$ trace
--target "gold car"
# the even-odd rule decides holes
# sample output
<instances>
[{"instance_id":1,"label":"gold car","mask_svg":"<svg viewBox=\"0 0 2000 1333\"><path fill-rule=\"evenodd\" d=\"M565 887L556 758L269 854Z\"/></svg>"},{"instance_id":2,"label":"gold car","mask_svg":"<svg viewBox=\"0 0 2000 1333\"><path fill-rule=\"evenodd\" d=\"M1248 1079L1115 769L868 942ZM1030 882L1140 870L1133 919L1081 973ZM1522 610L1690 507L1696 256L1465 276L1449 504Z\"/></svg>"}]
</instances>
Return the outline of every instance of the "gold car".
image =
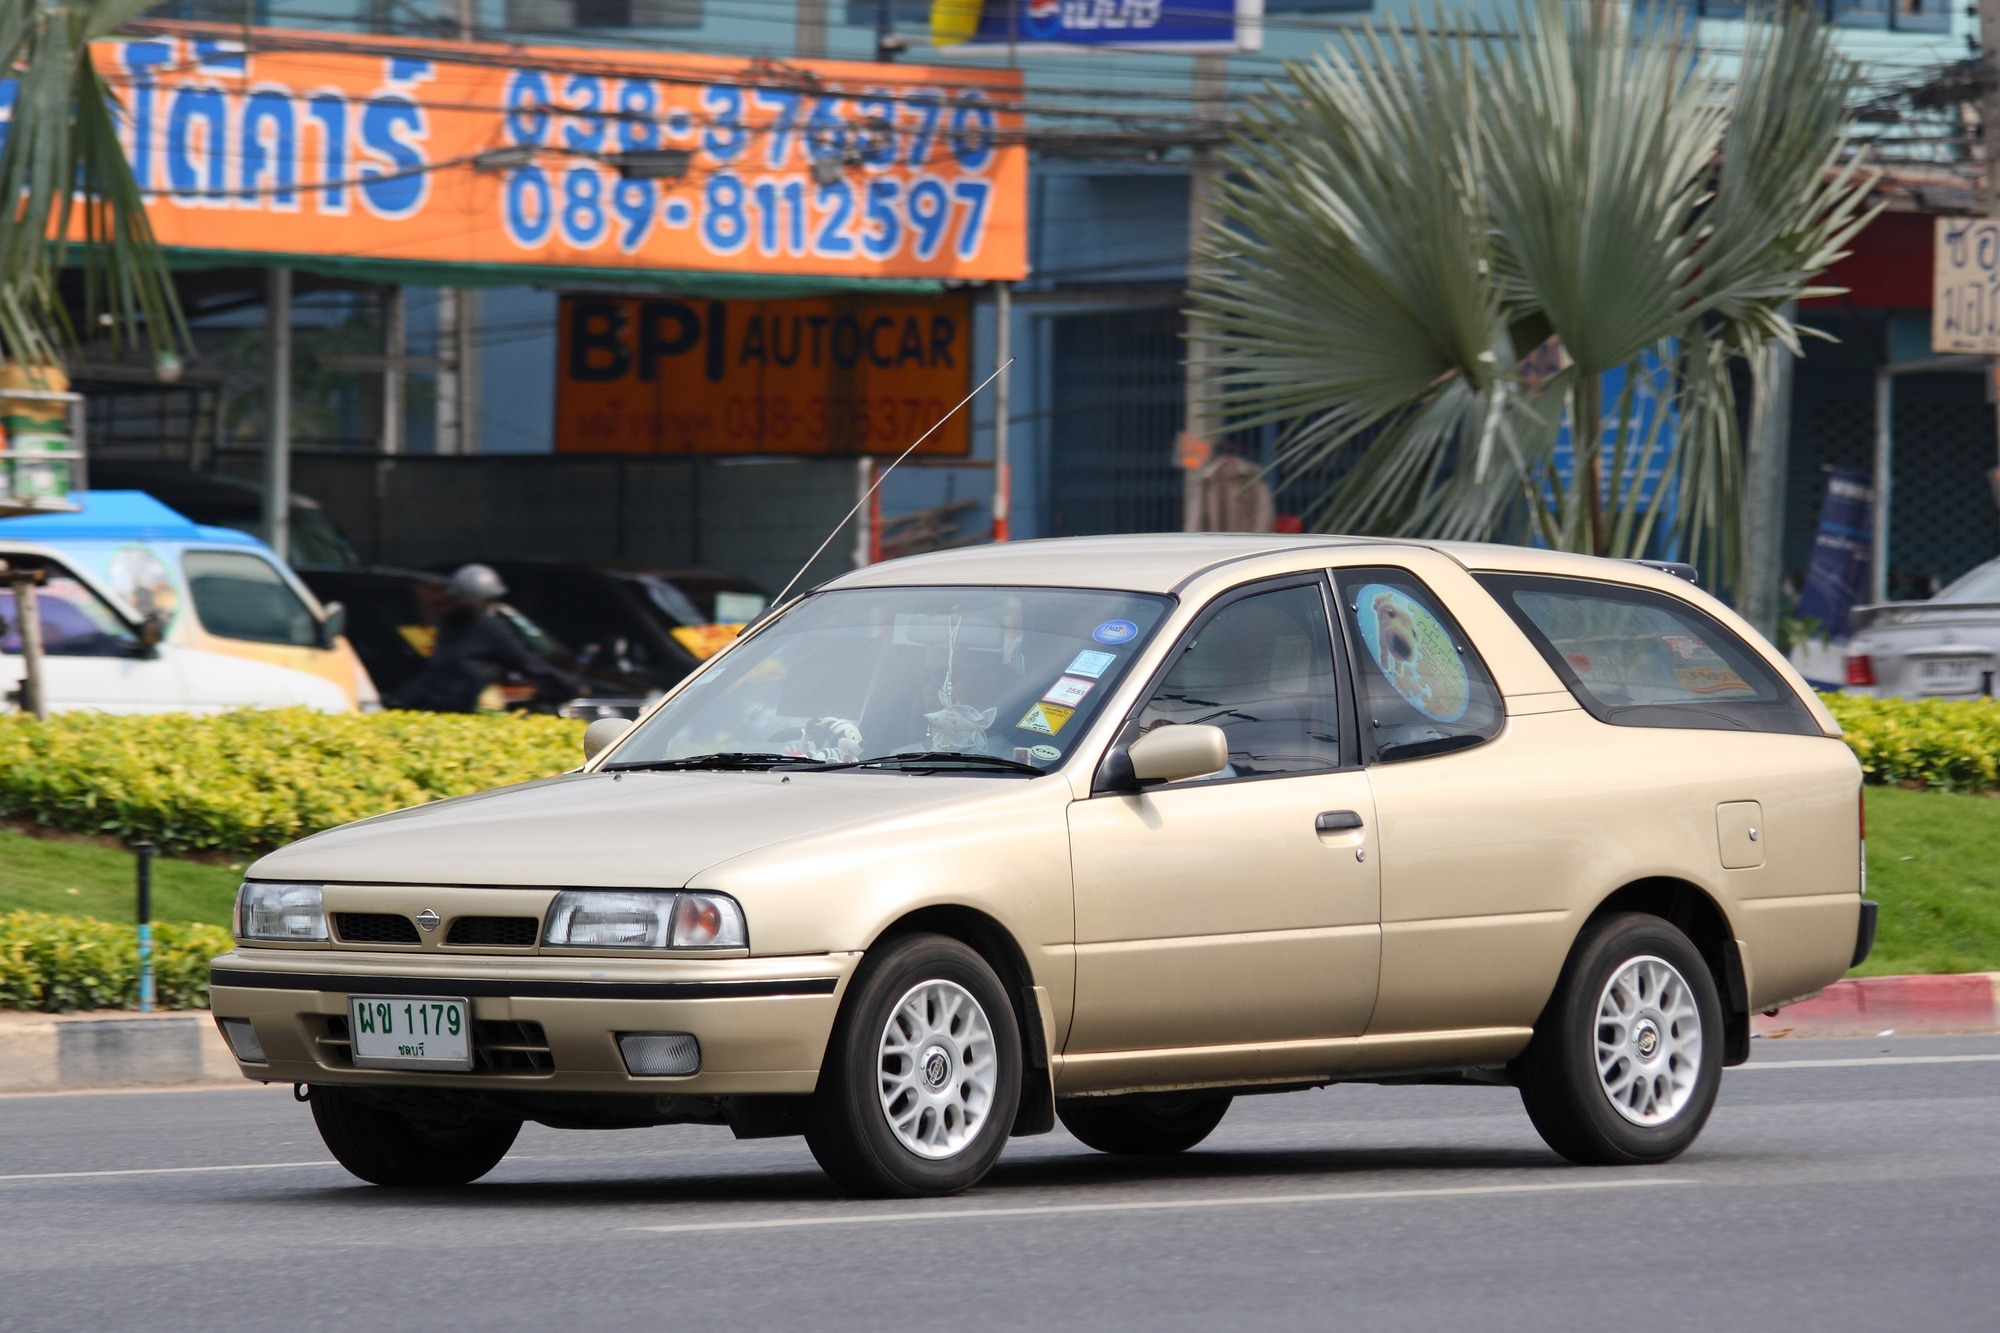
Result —
<instances>
[{"instance_id":1,"label":"gold car","mask_svg":"<svg viewBox=\"0 0 2000 1333\"><path fill-rule=\"evenodd\" d=\"M384 1184L462 1184L492 1169L526 1120L565 1128L712 1122L745 1137L803 1133L820 1164L852 1191L910 1195L958 1192L981 1178L1010 1137L1066 1127L1107 1153L1173 1153L1203 1140L1236 1095L1378 1080L1513 1084L1552 1148L1584 1164L1662 1162L1687 1148L1711 1112L1722 1067L1748 1058L1751 1014L1817 992L1867 953L1875 914L1863 897L1859 770L1829 714L1779 655L1718 601L1660 568L1509 547L1258 536L1160 536L1029 542L907 559L847 574L759 622L636 723L595 723L578 772L370 819L305 840L252 865L238 902L238 949L213 964L213 1009L248 1078L304 1084L327 1146L358 1177Z\"/></svg>"}]
</instances>

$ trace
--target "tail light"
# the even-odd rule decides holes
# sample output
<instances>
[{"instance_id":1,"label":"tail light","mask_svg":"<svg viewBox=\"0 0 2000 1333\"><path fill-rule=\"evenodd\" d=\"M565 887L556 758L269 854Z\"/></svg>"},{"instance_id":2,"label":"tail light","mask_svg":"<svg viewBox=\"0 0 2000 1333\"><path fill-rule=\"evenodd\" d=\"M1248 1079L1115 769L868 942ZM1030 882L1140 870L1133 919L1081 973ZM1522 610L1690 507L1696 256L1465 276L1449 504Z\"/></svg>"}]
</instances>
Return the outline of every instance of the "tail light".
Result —
<instances>
[{"instance_id":1,"label":"tail light","mask_svg":"<svg viewBox=\"0 0 2000 1333\"><path fill-rule=\"evenodd\" d=\"M1852 654L1845 657L1845 684L1851 686L1874 686L1877 682L1871 656L1867 654Z\"/></svg>"}]
</instances>

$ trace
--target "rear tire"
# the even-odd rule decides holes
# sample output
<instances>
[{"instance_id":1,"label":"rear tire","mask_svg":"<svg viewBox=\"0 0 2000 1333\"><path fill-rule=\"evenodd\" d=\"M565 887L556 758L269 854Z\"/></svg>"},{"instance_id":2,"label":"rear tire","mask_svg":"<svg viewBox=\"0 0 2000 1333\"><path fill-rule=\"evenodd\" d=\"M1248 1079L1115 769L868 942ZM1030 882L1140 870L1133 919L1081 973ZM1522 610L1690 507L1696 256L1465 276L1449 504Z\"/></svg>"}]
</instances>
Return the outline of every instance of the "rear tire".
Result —
<instances>
[{"instance_id":1,"label":"rear tire","mask_svg":"<svg viewBox=\"0 0 2000 1333\"><path fill-rule=\"evenodd\" d=\"M1625 914L1596 923L1579 939L1529 1046L1514 1068L1527 1114L1551 1149L1583 1166L1664 1163L1685 1151L1702 1131L1719 1089L1725 1034L1720 1001L1712 973L1687 937L1666 921L1646 914Z\"/></svg>"},{"instance_id":2,"label":"rear tire","mask_svg":"<svg viewBox=\"0 0 2000 1333\"><path fill-rule=\"evenodd\" d=\"M863 961L836 1022L816 1090L806 1108L805 1137L816 1160L846 1191L867 1195L911 1197L955 1195L977 1182L996 1161L1011 1132L1019 1104L1023 1062L1018 1025L1004 987L980 954L953 938L918 934L895 941Z\"/></svg>"},{"instance_id":3,"label":"rear tire","mask_svg":"<svg viewBox=\"0 0 2000 1333\"><path fill-rule=\"evenodd\" d=\"M1117 1155L1171 1155L1189 1150L1207 1138L1220 1123L1233 1101L1229 1095L1215 1096L1168 1096L1110 1099L1073 1098L1057 1102L1057 1116L1073 1136L1096 1151Z\"/></svg>"},{"instance_id":4,"label":"rear tire","mask_svg":"<svg viewBox=\"0 0 2000 1333\"><path fill-rule=\"evenodd\" d=\"M465 1185L485 1175L501 1161L518 1136L521 1121L475 1119L459 1125L433 1125L369 1103L350 1089L314 1084L309 1097L315 1123L326 1146L341 1165L362 1180L381 1186L438 1187Z\"/></svg>"}]
</instances>

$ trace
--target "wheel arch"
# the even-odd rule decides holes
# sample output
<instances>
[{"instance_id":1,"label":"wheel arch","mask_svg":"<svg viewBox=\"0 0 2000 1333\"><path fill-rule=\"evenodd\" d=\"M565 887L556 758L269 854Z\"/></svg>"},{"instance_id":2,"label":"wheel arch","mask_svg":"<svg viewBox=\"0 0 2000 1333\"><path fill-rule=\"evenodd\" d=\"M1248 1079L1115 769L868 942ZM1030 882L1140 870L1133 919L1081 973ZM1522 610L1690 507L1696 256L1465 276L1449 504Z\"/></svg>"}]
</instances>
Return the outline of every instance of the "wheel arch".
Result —
<instances>
[{"instance_id":1,"label":"wheel arch","mask_svg":"<svg viewBox=\"0 0 2000 1333\"><path fill-rule=\"evenodd\" d=\"M1052 1067L1040 1006L1035 997L1035 981L1025 953L1013 935L999 920L976 908L957 904L935 904L913 910L886 925L868 945L868 953L909 935L934 934L957 940L978 953L997 974L1011 1002L1022 1042L1023 1070L1021 1100L1011 1135L1018 1136L1045 1133L1055 1128L1055 1109Z\"/></svg>"},{"instance_id":2,"label":"wheel arch","mask_svg":"<svg viewBox=\"0 0 2000 1333\"><path fill-rule=\"evenodd\" d=\"M1690 881L1666 876L1654 876L1628 883L1604 898L1584 922L1584 928L1609 916L1638 912L1661 918L1687 935L1708 966L1724 1008L1724 1066L1740 1065L1750 1057L1751 1023L1745 975L1733 928L1724 909L1709 893Z\"/></svg>"}]
</instances>

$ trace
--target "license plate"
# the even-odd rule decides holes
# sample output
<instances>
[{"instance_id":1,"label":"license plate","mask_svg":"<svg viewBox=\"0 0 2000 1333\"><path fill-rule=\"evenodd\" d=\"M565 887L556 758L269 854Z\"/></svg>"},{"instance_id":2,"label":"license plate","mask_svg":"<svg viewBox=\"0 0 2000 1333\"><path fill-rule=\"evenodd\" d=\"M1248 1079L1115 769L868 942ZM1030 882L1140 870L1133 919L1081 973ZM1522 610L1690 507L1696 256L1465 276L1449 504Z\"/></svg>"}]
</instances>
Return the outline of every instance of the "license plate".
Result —
<instances>
[{"instance_id":1,"label":"license plate","mask_svg":"<svg viewBox=\"0 0 2000 1333\"><path fill-rule=\"evenodd\" d=\"M1920 680L1924 686L1971 687L1976 681L1985 659L1944 659L1926 661L1921 664Z\"/></svg>"},{"instance_id":2,"label":"license plate","mask_svg":"<svg viewBox=\"0 0 2000 1333\"><path fill-rule=\"evenodd\" d=\"M466 999L386 995L349 997L348 1005L353 1064L361 1068L468 1070L472 1068L470 1006Z\"/></svg>"}]
</instances>

